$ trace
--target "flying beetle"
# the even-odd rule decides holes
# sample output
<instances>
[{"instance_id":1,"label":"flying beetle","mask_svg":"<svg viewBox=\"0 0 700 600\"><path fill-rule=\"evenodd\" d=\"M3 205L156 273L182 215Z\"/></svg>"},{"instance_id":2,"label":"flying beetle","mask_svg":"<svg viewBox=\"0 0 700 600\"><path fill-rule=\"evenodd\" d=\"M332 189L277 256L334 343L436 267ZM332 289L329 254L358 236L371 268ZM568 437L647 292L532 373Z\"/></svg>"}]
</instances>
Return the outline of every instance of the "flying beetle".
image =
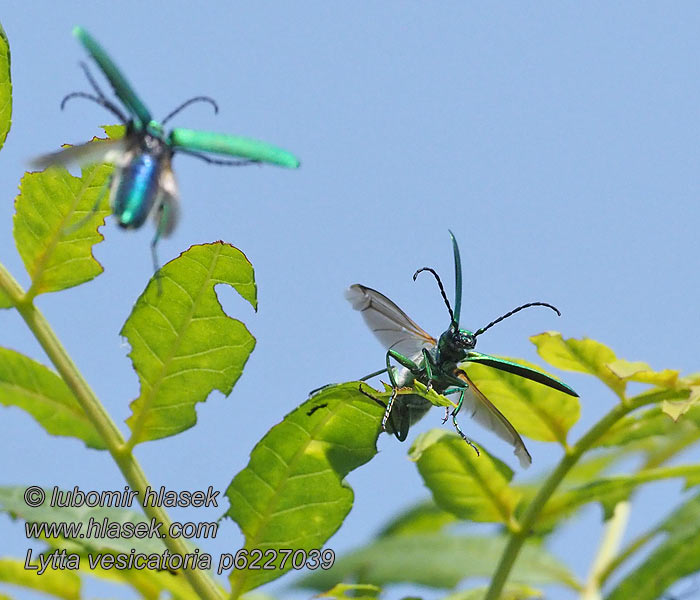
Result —
<instances>
[{"instance_id":1,"label":"flying beetle","mask_svg":"<svg viewBox=\"0 0 700 600\"><path fill-rule=\"evenodd\" d=\"M423 267L413 274L414 281L421 272L430 272L435 278L450 316L450 326L437 340L427 333L393 302L378 291L359 284L352 285L346 292L346 298L356 310L361 311L364 320L382 344L387 348L385 368L364 377L362 381L386 372L391 382L392 394L386 404L360 387L360 391L386 408L382 421L383 430L393 434L401 441L405 441L410 426L422 418L433 404L418 394L399 394L400 389L410 385L416 380L443 395L459 394L458 400L450 415L448 407L443 422L451 416L453 425L460 436L479 454L478 449L460 429L456 416L465 405L475 420L512 446L522 468L527 468L533 461L517 431L501 412L480 391L459 364L469 362L479 363L526 378L573 396L579 396L571 387L559 380L537 370L506 360L475 351L477 337L501 321L526 308L537 306L548 307L560 315L559 309L550 304L538 301L521 305L474 332L459 327L462 290L461 260L457 241L450 230L455 264L455 302L453 311L439 276L433 268ZM399 370L390 363L392 359L401 365Z\"/></svg>"},{"instance_id":2,"label":"flying beetle","mask_svg":"<svg viewBox=\"0 0 700 600\"><path fill-rule=\"evenodd\" d=\"M39 157L32 163L37 169L54 165L110 163L116 166L111 180L97 199L93 213L109 187L112 212L120 226L127 229L139 229L151 213L156 223L156 232L151 244L154 268L158 269L156 246L160 238L169 235L174 230L178 216L178 189L171 165L173 154L177 152L197 157L211 164L240 166L256 163L267 163L288 168L297 168L300 163L291 153L266 143L243 137L181 128L175 128L166 135L163 126L184 108L195 102L208 102L218 113L218 106L214 100L205 96L198 96L185 101L159 122L153 119L149 110L99 43L82 27L74 27L73 33L101 69L126 112L105 96L85 64L80 63L95 94L75 92L64 97L61 108L72 98L84 98L95 102L110 111L126 125L126 133L122 139L90 142ZM214 154L238 157L237 159L217 159L206 155Z\"/></svg>"}]
</instances>

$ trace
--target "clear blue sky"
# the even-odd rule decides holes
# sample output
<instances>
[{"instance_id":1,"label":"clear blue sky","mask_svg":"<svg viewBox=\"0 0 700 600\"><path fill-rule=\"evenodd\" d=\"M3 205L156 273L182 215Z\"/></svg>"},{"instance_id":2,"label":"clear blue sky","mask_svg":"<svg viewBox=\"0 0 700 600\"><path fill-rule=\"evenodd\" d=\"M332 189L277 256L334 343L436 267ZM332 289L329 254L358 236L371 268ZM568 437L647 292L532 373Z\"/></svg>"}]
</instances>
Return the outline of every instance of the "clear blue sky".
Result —
<instances>
[{"instance_id":1,"label":"clear blue sky","mask_svg":"<svg viewBox=\"0 0 700 600\"><path fill-rule=\"evenodd\" d=\"M696 3L423 3L166 3L78 1L69 3L7 4L0 17L11 43L14 96L13 126L0 159L0 260L27 283L11 234L13 199L29 157L95 136L113 117L96 105L77 100L58 110L65 93L88 88L78 64L87 54L69 32L81 23L104 45L158 118L192 95L213 95L222 109L215 117L206 105L190 107L175 124L258 137L294 151L303 161L301 170L214 167L184 156L175 159L184 217L175 235L160 245L162 263L194 244L223 239L245 251L255 267L260 296L257 315L231 291L222 293L226 311L245 322L258 341L243 376L228 399L216 394L198 408L199 425L179 436L139 446L137 454L152 482L175 489L223 488L246 463L253 444L316 386L356 378L382 367L384 352L343 298L343 288L358 281L390 296L428 331L438 335L447 325L447 314L432 281L411 282L413 270L429 264L445 274L452 295L450 227L460 242L465 273L463 325L475 329L523 301L544 300L560 306L561 319L546 310L524 312L480 337L479 350L538 361L527 336L554 328L571 337L589 336L610 345L619 356L689 373L700 370L698 257L700 101L700 9ZM39 299L40 306L116 421L122 424L139 389L118 332L151 273L149 225L133 235L118 230L110 220L95 254L107 271L90 284ZM2 409L2 483L107 489L120 489L124 480L106 453L88 451L75 439L51 438L20 409ZM427 495L406 453L408 446L381 435L379 456L348 477L356 496L354 511L328 546L342 551L366 541L392 513ZM593 506L553 541L553 551L564 554L580 577L587 573L599 532L601 510ZM573 440L611 405L613 397L588 377L564 374L581 395L582 419L572 432ZM672 482L642 492L628 535L661 517L680 487ZM0 344L46 360L16 315L0 312ZM1 553L23 556L27 546L20 525L0 516ZM511 449L465 421L468 432L517 469ZM243 539L231 521L209 548L212 553L238 549ZM553 465L553 447L526 439L534 460L532 472ZM441 411L434 411L411 434L440 425ZM201 520L219 515L196 509L178 516Z\"/></svg>"}]
</instances>

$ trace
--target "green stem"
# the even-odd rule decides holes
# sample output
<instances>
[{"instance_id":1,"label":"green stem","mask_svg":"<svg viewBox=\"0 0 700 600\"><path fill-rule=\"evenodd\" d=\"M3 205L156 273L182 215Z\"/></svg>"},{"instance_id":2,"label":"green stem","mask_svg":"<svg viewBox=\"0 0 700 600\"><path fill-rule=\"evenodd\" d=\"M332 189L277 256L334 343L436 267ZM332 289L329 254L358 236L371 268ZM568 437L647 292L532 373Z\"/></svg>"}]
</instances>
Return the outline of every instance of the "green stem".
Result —
<instances>
[{"instance_id":1,"label":"green stem","mask_svg":"<svg viewBox=\"0 0 700 600\"><path fill-rule=\"evenodd\" d=\"M533 526L545 505L566 475L577 462L583 454L587 450L620 419L629 413L643 406L656 403L678 395L678 390L662 390L655 392L642 394L623 403L618 404L586 433L578 442L567 451L555 469L545 481L523 515L521 522L522 530L511 534L500 560L488 591L485 600L497 600L499 597L521 548L529 535Z\"/></svg>"},{"instance_id":2,"label":"green stem","mask_svg":"<svg viewBox=\"0 0 700 600\"><path fill-rule=\"evenodd\" d=\"M143 501L149 483L139 463L125 445L125 441L118 428L95 395L42 314L27 296L22 288L1 263L0 266L0 286L22 317L63 379L74 394L81 407L105 442L106 446L132 490L137 492L146 516L163 524L164 530L168 531L171 522L166 512L160 507L144 506ZM203 571L195 569L184 569L184 574L190 584L200 597L206 600L220 600L221 594L214 581ZM189 551L183 540L169 537L162 538L165 545L171 553L184 556Z\"/></svg>"},{"instance_id":3,"label":"green stem","mask_svg":"<svg viewBox=\"0 0 700 600\"><path fill-rule=\"evenodd\" d=\"M630 501L623 501L616 504L612 517L606 522L605 532L592 566L581 596L581 600L601 600L602 575L614 559L617 553L629 519L630 511Z\"/></svg>"}]
</instances>

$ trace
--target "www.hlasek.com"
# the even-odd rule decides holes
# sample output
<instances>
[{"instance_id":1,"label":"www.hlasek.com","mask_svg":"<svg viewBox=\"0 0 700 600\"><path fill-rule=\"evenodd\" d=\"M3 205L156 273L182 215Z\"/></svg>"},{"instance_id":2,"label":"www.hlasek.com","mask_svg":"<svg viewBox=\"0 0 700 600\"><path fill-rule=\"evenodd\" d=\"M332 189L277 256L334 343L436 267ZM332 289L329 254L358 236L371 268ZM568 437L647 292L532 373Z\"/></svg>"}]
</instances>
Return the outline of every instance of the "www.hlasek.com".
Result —
<instances>
[{"instance_id":1,"label":"www.hlasek.com","mask_svg":"<svg viewBox=\"0 0 700 600\"><path fill-rule=\"evenodd\" d=\"M81 540L141 539L214 538L218 531L218 522L173 522L166 527L154 517L150 522L142 521L112 520L108 517L96 518L92 516L86 521L64 522L28 521L24 524L26 538ZM212 569L212 556L197 549L185 554L174 553L166 549L159 553L147 553L132 549L128 553L100 552L77 553L56 548L53 552L40 554L37 561L32 562L32 549L27 550L24 567L41 575L48 570L78 570L86 555L89 569L143 569L175 571L179 569ZM234 553L222 553L219 557L217 574L233 569L303 569L330 568L336 559L332 549L321 550L283 549L241 549ZM82 491L76 486L73 490L63 491L54 486L50 494L49 505L54 508L101 507L118 508L129 507L140 494L126 486L120 491ZM171 491L162 487L158 490L147 488L141 503L146 506L189 507L217 507L218 492L210 486L206 491ZM46 490L38 486L29 486L24 493L25 503L32 508L42 506L47 498Z\"/></svg>"}]
</instances>

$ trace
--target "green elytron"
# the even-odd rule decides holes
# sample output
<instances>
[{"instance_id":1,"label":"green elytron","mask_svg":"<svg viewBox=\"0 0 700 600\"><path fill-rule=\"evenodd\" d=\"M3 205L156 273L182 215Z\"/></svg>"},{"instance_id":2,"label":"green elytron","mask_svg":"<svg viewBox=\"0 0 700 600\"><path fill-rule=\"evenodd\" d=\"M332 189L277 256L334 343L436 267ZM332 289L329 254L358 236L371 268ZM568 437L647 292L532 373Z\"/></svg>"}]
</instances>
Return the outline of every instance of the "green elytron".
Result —
<instances>
[{"instance_id":1,"label":"green elytron","mask_svg":"<svg viewBox=\"0 0 700 600\"><path fill-rule=\"evenodd\" d=\"M545 306L560 314L557 308L544 302L527 303L516 308L474 332L459 328L462 288L461 259L455 236L450 232L454 251L456 288L454 312L451 307L438 274L431 268L420 268L414 275L414 281L419 273L426 271L434 275L451 318L450 326L437 340L424 331L394 303L381 293L360 284L354 284L345 292L354 309L362 312L363 318L378 339L387 348L386 368L367 376L362 380L387 372L391 382L392 394L386 404L361 388L362 392L385 407L382 428L402 441L406 439L409 427L423 417L432 405L428 400L416 394L398 394L399 390L417 380L443 395L460 394L456 406L451 412L452 422L457 432L478 454L478 450L460 429L456 419L464 405L468 408L475 420L512 445L523 469L531 464L531 457L517 431L501 412L479 390L459 364L467 362L476 362L526 378L573 396L579 396L571 387L559 380L537 370L507 360L474 351L477 337L499 322L528 307ZM391 365L391 359L399 363L401 370ZM448 408L443 423L450 417Z\"/></svg>"},{"instance_id":2,"label":"green elytron","mask_svg":"<svg viewBox=\"0 0 700 600\"><path fill-rule=\"evenodd\" d=\"M158 266L155 248L160 237L169 235L176 225L178 213L178 194L176 181L171 166L172 158L175 152L192 155L213 164L232 165L246 165L256 163L267 163L289 168L297 168L300 163L291 153L266 143L238 136L178 128L166 135L163 125L187 106L198 101L209 102L218 113L218 106L211 98L200 96L188 100L175 109L160 122L153 120L150 112L98 42L82 27L75 27L73 33L100 67L126 111L126 114L102 92L85 64L81 64L95 94L76 92L63 98L62 108L69 99L79 97L94 101L113 113L126 125L126 135L118 140L88 142L40 157L33 162L38 169L53 165L111 163L115 165L110 194L112 211L121 227L131 229L140 228L150 214L156 220L156 232L151 245L156 270ZM203 153L233 156L238 159L215 159Z\"/></svg>"}]
</instances>

